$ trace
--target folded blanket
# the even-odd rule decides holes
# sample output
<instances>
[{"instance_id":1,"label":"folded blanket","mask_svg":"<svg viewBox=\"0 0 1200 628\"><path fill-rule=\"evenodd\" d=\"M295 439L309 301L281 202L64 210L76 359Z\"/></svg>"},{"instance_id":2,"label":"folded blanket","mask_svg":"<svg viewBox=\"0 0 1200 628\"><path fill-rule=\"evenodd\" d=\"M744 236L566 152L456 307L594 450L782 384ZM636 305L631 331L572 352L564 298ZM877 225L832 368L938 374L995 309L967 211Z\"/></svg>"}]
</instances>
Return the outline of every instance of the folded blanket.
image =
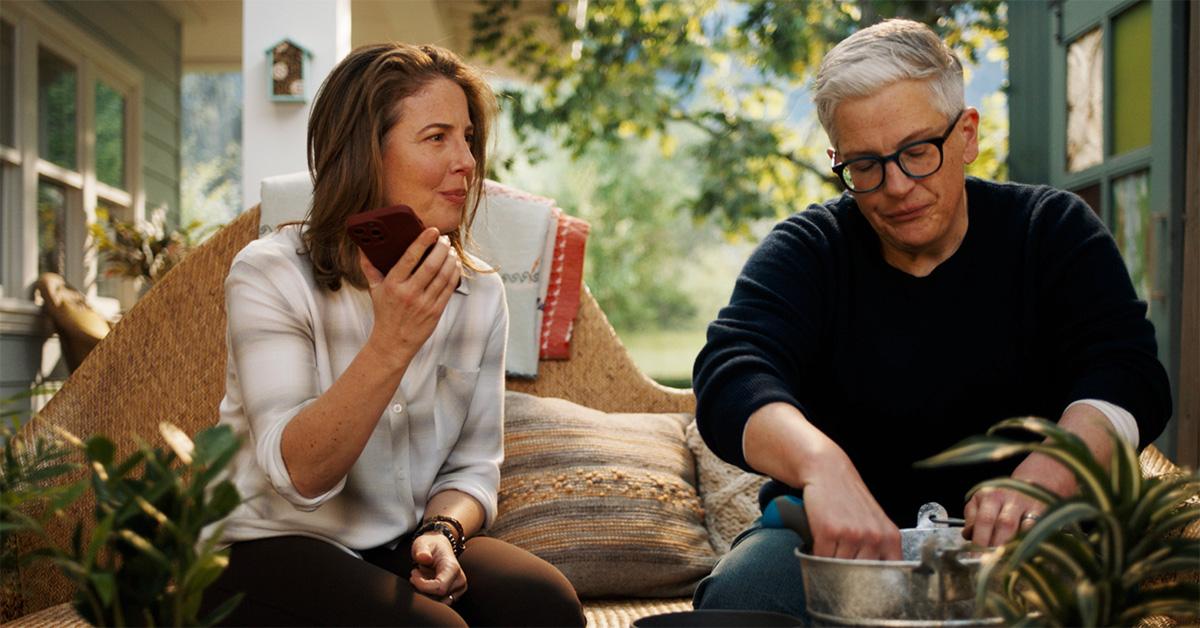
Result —
<instances>
[{"instance_id":1,"label":"folded blanket","mask_svg":"<svg viewBox=\"0 0 1200 628\"><path fill-rule=\"evenodd\" d=\"M542 343L548 321L546 314L547 297L549 292L552 278L553 260L559 233L558 226L561 222L564 212L555 205L551 210L552 214L550 220L542 258L545 265L545 272L541 273L539 284L539 295L537 303L537 311L535 319L535 328L538 332L539 354L539 359L545 359L544 350Z\"/></svg>"},{"instance_id":2,"label":"folded blanket","mask_svg":"<svg viewBox=\"0 0 1200 628\"><path fill-rule=\"evenodd\" d=\"M554 251L551 257L548 287L544 305L544 318L541 329L541 359L565 360L570 358L570 343L573 325L579 306L586 241L590 226L586 221L559 211Z\"/></svg>"},{"instance_id":3,"label":"folded blanket","mask_svg":"<svg viewBox=\"0 0 1200 628\"><path fill-rule=\"evenodd\" d=\"M471 230L474 239L478 245L481 258L498 270L505 286L509 315L509 341L507 351L506 369L509 375L532 378L537 376L541 322L539 316L539 298L546 292L543 283L548 281L546 262L547 241L555 236L554 203L551 199L526 193L492 181L485 181L485 193Z\"/></svg>"}]
</instances>

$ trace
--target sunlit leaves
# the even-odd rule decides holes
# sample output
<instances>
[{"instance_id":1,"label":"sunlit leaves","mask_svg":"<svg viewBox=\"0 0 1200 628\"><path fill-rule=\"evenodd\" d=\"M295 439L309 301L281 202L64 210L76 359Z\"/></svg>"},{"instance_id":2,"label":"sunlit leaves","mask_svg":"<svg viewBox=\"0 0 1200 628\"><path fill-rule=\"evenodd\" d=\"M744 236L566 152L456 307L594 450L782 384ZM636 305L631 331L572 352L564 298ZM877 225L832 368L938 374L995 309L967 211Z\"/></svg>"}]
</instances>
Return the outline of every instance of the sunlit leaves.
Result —
<instances>
[{"instance_id":1,"label":"sunlit leaves","mask_svg":"<svg viewBox=\"0 0 1200 628\"><path fill-rule=\"evenodd\" d=\"M902 2L896 0L820 1L770 0L610 0L588 3L585 16L574 15L578 3L521 4L510 0L484 0L474 19L473 53L516 69L537 87L525 95L510 91L503 101L521 141L538 134L550 134L577 157L594 144L614 145L635 137L671 136L669 152L680 168L693 172L701 184L685 204L695 216L711 216L730 233L741 232L748 221L784 216L839 192L824 154L824 133L806 133L804 117L787 110L785 94L804 86L830 47L856 30L886 17L906 17L928 23L970 63L978 63L984 54L1003 57L1005 30L1004 4L998 0ZM1003 176L1007 121L999 121L971 172L983 176ZM703 131L699 136L687 135L688 128Z\"/></svg>"}]
</instances>

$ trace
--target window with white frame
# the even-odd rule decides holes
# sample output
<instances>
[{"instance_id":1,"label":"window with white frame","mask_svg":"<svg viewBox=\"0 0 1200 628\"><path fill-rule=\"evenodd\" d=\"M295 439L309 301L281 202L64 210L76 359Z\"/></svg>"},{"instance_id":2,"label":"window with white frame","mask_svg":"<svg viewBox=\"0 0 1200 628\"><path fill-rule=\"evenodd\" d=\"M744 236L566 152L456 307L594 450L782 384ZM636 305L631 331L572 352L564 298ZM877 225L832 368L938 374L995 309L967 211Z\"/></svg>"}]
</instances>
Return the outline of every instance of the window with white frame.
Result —
<instances>
[{"instance_id":1,"label":"window with white frame","mask_svg":"<svg viewBox=\"0 0 1200 628\"><path fill-rule=\"evenodd\" d=\"M126 280L103 277L89 234L88 225L114 217L131 222L143 216L139 147L141 79L137 70L48 8L34 3L8 3L0 24L0 168L0 201L3 211L0 234L0 298L8 303L29 301L31 287L41 272L57 272L109 314L132 304L137 292Z\"/></svg>"}]
</instances>

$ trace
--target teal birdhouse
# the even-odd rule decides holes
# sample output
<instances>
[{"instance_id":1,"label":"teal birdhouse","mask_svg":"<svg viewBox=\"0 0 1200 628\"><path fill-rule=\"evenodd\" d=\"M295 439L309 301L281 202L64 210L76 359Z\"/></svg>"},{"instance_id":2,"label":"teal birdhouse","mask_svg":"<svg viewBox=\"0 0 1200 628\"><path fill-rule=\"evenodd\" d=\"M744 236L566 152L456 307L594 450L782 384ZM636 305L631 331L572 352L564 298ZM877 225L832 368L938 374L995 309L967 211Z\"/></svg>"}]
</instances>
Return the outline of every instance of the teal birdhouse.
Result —
<instances>
[{"instance_id":1,"label":"teal birdhouse","mask_svg":"<svg viewBox=\"0 0 1200 628\"><path fill-rule=\"evenodd\" d=\"M268 94L272 101L281 102L307 102L307 83L310 71L309 65L312 54L309 50L286 38L267 48L265 52L268 74L267 78Z\"/></svg>"}]
</instances>

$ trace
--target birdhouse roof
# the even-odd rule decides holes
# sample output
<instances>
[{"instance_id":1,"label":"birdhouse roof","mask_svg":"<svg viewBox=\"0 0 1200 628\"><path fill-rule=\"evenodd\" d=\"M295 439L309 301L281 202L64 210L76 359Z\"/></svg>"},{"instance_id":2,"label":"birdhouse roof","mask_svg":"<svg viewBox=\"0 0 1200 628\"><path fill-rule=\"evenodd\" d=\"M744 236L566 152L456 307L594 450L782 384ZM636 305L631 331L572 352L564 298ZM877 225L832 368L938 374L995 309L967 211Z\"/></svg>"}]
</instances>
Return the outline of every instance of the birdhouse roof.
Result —
<instances>
[{"instance_id":1,"label":"birdhouse roof","mask_svg":"<svg viewBox=\"0 0 1200 628\"><path fill-rule=\"evenodd\" d=\"M312 52L303 46L298 44L289 38L286 37L267 47L264 52L268 54L272 53L277 48L282 45L287 45L299 49L305 56L312 57Z\"/></svg>"}]
</instances>

